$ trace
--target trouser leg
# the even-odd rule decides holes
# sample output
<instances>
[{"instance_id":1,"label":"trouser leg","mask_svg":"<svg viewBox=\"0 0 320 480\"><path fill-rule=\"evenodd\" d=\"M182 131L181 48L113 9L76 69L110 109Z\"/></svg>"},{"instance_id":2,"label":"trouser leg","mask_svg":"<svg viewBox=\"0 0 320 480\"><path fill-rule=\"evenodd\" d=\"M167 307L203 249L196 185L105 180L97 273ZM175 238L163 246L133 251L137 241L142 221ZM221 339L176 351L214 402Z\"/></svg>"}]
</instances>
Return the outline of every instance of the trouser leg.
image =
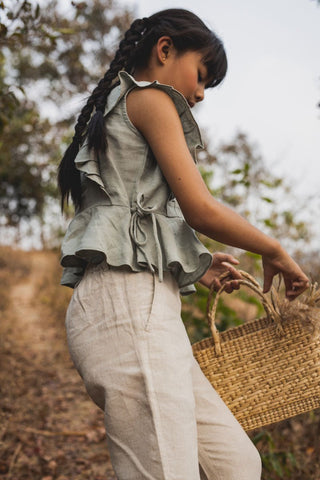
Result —
<instances>
[{"instance_id":1,"label":"trouser leg","mask_svg":"<svg viewBox=\"0 0 320 480\"><path fill-rule=\"evenodd\" d=\"M105 413L108 446L114 469L119 480L199 480L198 450L199 460L208 480L259 480L261 467L258 454L245 433L203 375L193 356L185 330L180 318L180 304L177 286L171 276L167 274L164 283L159 283L157 278L148 272L135 274L118 270L98 270L85 277L76 289L68 311L66 322L70 353L91 397Z\"/></svg>"},{"instance_id":2,"label":"trouser leg","mask_svg":"<svg viewBox=\"0 0 320 480\"><path fill-rule=\"evenodd\" d=\"M105 273L105 278L89 275L80 283L67 316L68 340L73 359L84 380L88 392L97 405L104 409L109 452L115 472L119 480L200 480L198 463L197 430L191 369L193 357L185 329L180 317L180 300L177 286L171 275L165 275L165 281L160 283L157 278L148 272L136 274L111 270Z\"/></svg>"}]
</instances>

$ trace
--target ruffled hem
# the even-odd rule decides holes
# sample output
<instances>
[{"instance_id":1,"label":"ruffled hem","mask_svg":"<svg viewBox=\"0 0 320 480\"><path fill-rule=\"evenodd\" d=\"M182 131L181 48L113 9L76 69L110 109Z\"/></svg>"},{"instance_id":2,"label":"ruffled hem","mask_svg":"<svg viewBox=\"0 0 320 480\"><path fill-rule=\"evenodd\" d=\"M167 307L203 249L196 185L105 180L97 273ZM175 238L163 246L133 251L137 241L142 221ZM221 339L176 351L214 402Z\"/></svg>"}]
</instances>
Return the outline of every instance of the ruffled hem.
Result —
<instances>
[{"instance_id":1,"label":"ruffled hem","mask_svg":"<svg viewBox=\"0 0 320 480\"><path fill-rule=\"evenodd\" d=\"M112 205L96 205L79 213L71 222L63 242L61 264L65 269L61 284L74 288L81 279L87 264L98 264L105 261L111 266L117 267L126 265L136 272L148 269L155 272L160 276L162 271L170 271L176 279L182 294L194 291L192 284L200 279L211 265L212 256L197 238L194 232L181 217L168 217L158 212L151 212L145 216L137 215L126 206Z\"/></svg>"},{"instance_id":2,"label":"ruffled hem","mask_svg":"<svg viewBox=\"0 0 320 480\"><path fill-rule=\"evenodd\" d=\"M105 261L112 267L128 266L135 272L147 269L157 273L161 279L164 271L170 271L176 279L182 294L192 293L194 290L193 283L199 280L211 265L212 256L197 238L194 232L185 221L178 206L173 206L177 211L177 216L173 215L171 205L166 196L166 190L161 204L165 212L161 212L139 203L144 195L139 195L131 208L126 202L126 195L121 196L118 191L109 192L108 185L109 177L105 178L98 161L84 143L75 160L76 168L95 185L99 186L98 192L87 185L87 208L77 212L70 224L63 242L61 263L64 268L61 284L74 287L80 282L87 264L99 264ZM172 98L180 118L187 144L191 154L196 162L196 149L203 146L198 126L194 119L186 99L172 87L155 82L138 82L126 72L119 72L120 85L113 90L109 96L105 116L108 116L131 89L152 87L163 90ZM113 203L125 203L125 205L117 205Z\"/></svg>"}]
</instances>

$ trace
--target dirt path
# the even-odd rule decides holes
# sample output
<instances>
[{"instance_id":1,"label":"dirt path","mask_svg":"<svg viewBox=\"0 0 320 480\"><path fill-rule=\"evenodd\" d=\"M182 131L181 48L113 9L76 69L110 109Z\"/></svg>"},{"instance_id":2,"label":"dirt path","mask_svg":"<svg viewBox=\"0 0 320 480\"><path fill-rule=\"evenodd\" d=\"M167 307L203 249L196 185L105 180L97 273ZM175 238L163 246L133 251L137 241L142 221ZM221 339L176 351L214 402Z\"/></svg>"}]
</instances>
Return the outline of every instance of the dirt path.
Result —
<instances>
[{"instance_id":1,"label":"dirt path","mask_svg":"<svg viewBox=\"0 0 320 480\"><path fill-rule=\"evenodd\" d=\"M6 259L6 253L0 252L0 460L0 480L117 480L112 470L106 446L102 412L98 410L88 397L79 376L72 365L66 345L64 322L65 311L71 291L58 286L59 271L57 256L51 252L21 252L18 259L11 251L11 258ZM265 471L262 478L266 480L288 479L293 480L320 480L320 410L260 431L259 448L264 458ZM275 473L282 468L283 476ZM6 297L12 301L7 304Z\"/></svg>"},{"instance_id":2,"label":"dirt path","mask_svg":"<svg viewBox=\"0 0 320 480\"><path fill-rule=\"evenodd\" d=\"M56 328L44 321L44 315L48 314L47 310L38 298L38 285L41 284L46 274L52 267L52 258L50 254L39 252L33 252L28 255L30 263L31 272L23 281L12 287L11 294L11 312L15 320L15 324L17 331L16 344L20 343L21 348L27 351L35 358L48 361L54 352L48 347L54 343L55 338ZM54 351L63 346L61 345L54 345Z\"/></svg>"},{"instance_id":3,"label":"dirt path","mask_svg":"<svg viewBox=\"0 0 320 480\"><path fill-rule=\"evenodd\" d=\"M30 273L11 288L11 307L2 318L1 327L2 346L0 358L1 366L0 379L1 383L0 454L0 478L15 480L108 480L115 479L110 463L105 441L103 415L88 398L81 381L70 360L66 343L63 318L57 319L54 313L56 304L63 311L59 304L62 287L50 292L48 286L58 260L52 252L31 252L26 254Z\"/></svg>"}]
</instances>

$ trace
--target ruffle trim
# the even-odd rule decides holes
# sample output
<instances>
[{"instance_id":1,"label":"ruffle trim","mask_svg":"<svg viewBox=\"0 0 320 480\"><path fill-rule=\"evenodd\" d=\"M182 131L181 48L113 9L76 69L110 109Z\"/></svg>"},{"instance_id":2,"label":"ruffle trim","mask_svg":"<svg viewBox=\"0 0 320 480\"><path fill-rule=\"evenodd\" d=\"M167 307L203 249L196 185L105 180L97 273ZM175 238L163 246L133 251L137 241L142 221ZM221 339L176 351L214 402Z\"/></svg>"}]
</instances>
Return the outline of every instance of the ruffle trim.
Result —
<instances>
[{"instance_id":1,"label":"ruffle trim","mask_svg":"<svg viewBox=\"0 0 320 480\"><path fill-rule=\"evenodd\" d=\"M138 82L130 75L124 71L119 72L120 85L114 88L109 96L107 106L105 112L105 119L130 90L137 87L142 89L151 87L159 89L166 92L172 99L175 105L181 121L187 145L196 164L197 158L196 152L198 148L203 148L203 144L199 128L192 114L189 106L184 96L171 86L162 84L157 81L151 82L142 81ZM98 184L101 189L108 195L108 193L100 173L99 163L95 157L93 151L90 152L86 141L81 147L75 160L75 164L78 170L84 173L91 180Z\"/></svg>"},{"instance_id":2,"label":"ruffle trim","mask_svg":"<svg viewBox=\"0 0 320 480\"><path fill-rule=\"evenodd\" d=\"M60 284L74 288L81 279L87 264L98 264L105 261L111 266L117 267L127 265L135 272L147 269L156 272L160 278L164 271L171 271L176 280L182 294L192 293L194 289L192 284L200 279L211 265L212 256L197 238L194 232L181 217L169 217L160 212L150 210L141 211L138 206L134 212L128 206L114 205L96 205L82 211L71 221L62 245L62 253L61 264L65 270Z\"/></svg>"},{"instance_id":3,"label":"ruffle trim","mask_svg":"<svg viewBox=\"0 0 320 480\"><path fill-rule=\"evenodd\" d=\"M63 242L61 263L64 268L61 284L74 287L78 284L82 277L87 264L98 264L104 261L115 267L127 265L135 272L147 269L157 272L161 280L163 271L171 271L176 279L182 294L192 293L195 289L192 284L201 278L211 264L212 256L197 238L193 231L181 216L167 216L166 212L159 212L139 204L139 198L133 210L127 205L113 205L100 171L99 162L85 144L81 148L75 160L76 168L101 188L102 194L99 203L77 213L69 226ZM195 161L197 148L203 146L199 129L185 98L172 87L158 82L137 82L128 72L123 71L119 73L120 85L114 88L109 96L105 116L106 118L131 89L154 87L164 91L172 98L180 118L188 147Z\"/></svg>"},{"instance_id":4,"label":"ruffle trim","mask_svg":"<svg viewBox=\"0 0 320 480\"><path fill-rule=\"evenodd\" d=\"M203 148L203 143L198 125L193 116L188 102L182 94L169 85L161 84L156 80L152 82L142 81L137 81L129 74L125 71L119 71L120 87L120 95L116 101L112 95L104 116L107 116L124 96L131 90L137 87L142 89L151 87L159 89L166 92L170 96L174 103L180 118L187 144L195 162L197 162L196 151L199 148Z\"/></svg>"}]
</instances>

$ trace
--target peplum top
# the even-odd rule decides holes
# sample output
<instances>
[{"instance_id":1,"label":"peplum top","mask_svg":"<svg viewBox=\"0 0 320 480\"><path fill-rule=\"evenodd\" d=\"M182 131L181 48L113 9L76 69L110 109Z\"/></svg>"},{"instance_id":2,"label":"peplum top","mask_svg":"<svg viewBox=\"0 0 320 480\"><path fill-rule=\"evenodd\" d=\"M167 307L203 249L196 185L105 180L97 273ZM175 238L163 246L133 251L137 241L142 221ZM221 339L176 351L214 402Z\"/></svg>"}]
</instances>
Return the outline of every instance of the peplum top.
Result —
<instances>
[{"instance_id":1,"label":"peplum top","mask_svg":"<svg viewBox=\"0 0 320 480\"><path fill-rule=\"evenodd\" d=\"M134 273L148 269L158 275L161 282L164 271L170 271L178 283L181 295L195 292L193 283L200 279L211 265L212 255L198 239L194 231L186 222L179 206L149 146L142 135L131 122L127 114L126 105L127 94L134 88L155 88L166 92L173 100L181 121L186 141L191 154L196 162L196 149L203 146L198 126L184 97L172 87L156 82L137 81L123 70L119 75L120 84L113 89L109 95L105 113L107 124L107 151L97 159L93 151L89 151L86 139L75 160L76 167L81 173L82 203L68 227L62 243L61 265L64 267L61 284L74 288L80 281L88 264L97 264L104 262L113 267L128 266Z\"/></svg>"}]
</instances>

